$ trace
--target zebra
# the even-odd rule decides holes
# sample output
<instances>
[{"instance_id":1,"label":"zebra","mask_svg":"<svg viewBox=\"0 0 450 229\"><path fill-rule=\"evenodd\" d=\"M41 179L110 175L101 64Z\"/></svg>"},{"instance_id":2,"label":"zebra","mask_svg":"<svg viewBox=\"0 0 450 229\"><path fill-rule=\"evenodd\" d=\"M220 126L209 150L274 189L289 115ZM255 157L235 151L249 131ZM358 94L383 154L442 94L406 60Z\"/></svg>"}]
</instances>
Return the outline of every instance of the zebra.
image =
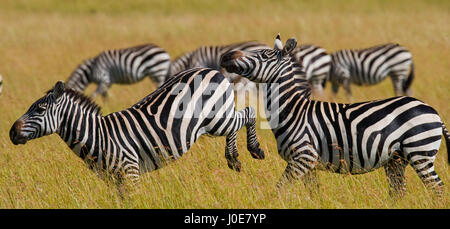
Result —
<instances>
[{"instance_id":1,"label":"zebra","mask_svg":"<svg viewBox=\"0 0 450 229\"><path fill-rule=\"evenodd\" d=\"M329 73L331 65L331 57L324 48L315 45L309 44L303 44L293 50L292 53L293 58L297 61L303 66L305 74L306 79L311 83L313 91L319 94L319 95L323 95L323 89L329 77Z\"/></svg>"},{"instance_id":2,"label":"zebra","mask_svg":"<svg viewBox=\"0 0 450 229\"><path fill-rule=\"evenodd\" d=\"M120 84L131 84L140 81L147 76L151 77L160 86L169 73L170 65L170 55L164 49L152 44L145 44L128 48L113 50L107 50L102 52L95 57L84 60L71 74L66 82L66 86L77 91L84 91L88 84L93 83L99 84L96 90L91 96L95 98L99 94L105 98L107 95L107 91L110 86L115 83Z\"/></svg>"},{"instance_id":3,"label":"zebra","mask_svg":"<svg viewBox=\"0 0 450 229\"><path fill-rule=\"evenodd\" d=\"M245 85L246 89L256 87L253 83L237 75L226 72L220 66L220 59L223 54L228 52L232 50L247 50L247 51L260 49L269 48L268 46L262 43L255 41L247 41L245 42L234 43L229 45L213 46L201 46L194 50L181 55L176 58L171 64L171 75L184 70L195 67L205 67L215 69L222 72L227 79L232 83Z\"/></svg>"},{"instance_id":4,"label":"zebra","mask_svg":"<svg viewBox=\"0 0 450 229\"><path fill-rule=\"evenodd\" d=\"M351 96L350 83L361 85L372 85L380 82L390 75L393 84L396 96L403 95L412 96L411 86L414 76L414 64L412 58L412 54L404 47L393 43L390 43L359 50L340 50L331 54L332 61L330 72L330 80L332 84L332 90L336 95L341 84L346 91L348 96Z\"/></svg>"},{"instance_id":5,"label":"zebra","mask_svg":"<svg viewBox=\"0 0 450 229\"><path fill-rule=\"evenodd\" d=\"M227 160L228 167L237 171L241 171L241 164L238 159L237 142L237 131L245 125L247 129L247 147L253 157L259 159L264 159L264 152L260 147L255 131L256 117L254 108L248 107L238 112L235 110L233 88L220 72L206 68L195 68L181 72L150 94L131 107L119 112L115 112L105 116L101 115L100 108L89 98L81 93L66 87L64 83L60 81L40 99L33 103L25 114L15 121L10 130L10 139L13 144L24 144L29 140L56 133L64 140L69 147L95 171L106 172L120 184L127 180L137 184L140 174L158 169L185 154L198 138L205 133L214 136L226 136L225 156Z\"/></svg>"},{"instance_id":6,"label":"zebra","mask_svg":"<svg viewBox=\"0 0 450 229\"><path fill-rule=\"evenodd\" d=\"M279 155L288 163L286 168L277 185L278 187L297 178L304 178L304 181L317 181L316 169L345 174L363 174L384 166L390 186L390 192L392 196L403 195L405 188L404 174L407 164L411 165L425 184L433 189L438 195L442 195L443 183L435 171L434 162L440 146L442 133L447 144L447 153L450 153L450 134L436 111L430 106L414 98L403 96L374 101L346 104L310 100L311 88L306 80L301 66L289 55L295 47L297 43L295 38L290 38L284 47L254 51L234 51L223 55L221 65L229 71L241 75L255 82L269 84L264 97L266 101L266 111L269 123L276 138Z\"/></svg>"}]
</instances>

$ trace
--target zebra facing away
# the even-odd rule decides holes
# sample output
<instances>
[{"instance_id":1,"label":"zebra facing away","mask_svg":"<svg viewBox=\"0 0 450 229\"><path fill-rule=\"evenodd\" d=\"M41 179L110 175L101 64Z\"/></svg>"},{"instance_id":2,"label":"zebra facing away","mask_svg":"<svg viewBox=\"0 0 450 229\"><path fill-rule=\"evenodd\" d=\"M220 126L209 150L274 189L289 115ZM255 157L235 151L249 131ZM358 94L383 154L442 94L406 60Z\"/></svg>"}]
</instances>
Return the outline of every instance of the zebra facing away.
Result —
<instances>
[{"instance_id":1,"label":"zebra facing away","mask_svg":"<svg viewBox=\"0 0 450 229\"><path fill-rule=\"evenodd\" d=\"M310 82L312 86L313 92L318 94L322 96L325 84L329 77L330 68L331 64L331 57L326 50L318 46L310 44L304 44L306 45L301 45L292 51L292 55L296 61L297 61L303 66L305 74L306 79Z\"/></svg>"},{"instance_id":2,"label":"zebra facing away","mask_svg":"<svg viewBox=\"0 0 450 229\"><path fill-rule=\"evenodd\" d=\"M171 72L170 76L172 76L176 73L190 68L199 67L211 68L222 72L227 79L232 83L240 83L249 87L255 86L253 85L255 84L237 75L226 72L220 65L220 59L222 55L230 51L235 50L243 50L248 51L266 48L270 48L267 45L256 41L245 41L247 42L234 43L234 44L218 46L202 46L194 50L181 55L174 60L171 65Z\"/></svg>"},{"instance_id":3,"label":"zebra facing away","mask_svg":"<svg viewBox=\"0 0 450 229\"><path fill-rule=\"evenodd\" d=\"M269 123L276 138L279 154L288 164L277 186L292 179L303 177L305 181L314 181L316 174L313 170L318 169L341 173L360 174L384 167L391 189L391 195L403 194L406 189L404 178L405 169L408 164L412 166L422 181L440 196L443 189L443 183L434 170L434 162L440 146L442 133L447 145L447 151L450 151L450 136L439 116L433 108L412 97L396 97L382 100L348 104L342 104L310 100L310 87L305 79L301 66L288 55L296 45L296 38L290 38L283 49L269 49L249 52L235 51L225 54L221 63L228 71L236 73L253 81L268 84L268 89L265 95Z\"/></svg>"},{"instance_id":4,"label":"zebra facing away","mask_svg":"<svg viewBox=\"0 0 450 229\"><path fill-rule=\"evenodd\" d=\"M99 94L106 98L108 88L114 83L121 84L132 84L142 80L147 76L161 85L169 73L170 67L170 56L164 49L152 44L147 44L123 49L102 51L97 57L87 59L74 70L66 82L66 87L71 88L77 91L84 91L88 84L95 82L98 86L92 97L95 97Z\"/></svg>"},{"instance_id":5,"label":"zebra facing away","mask_svg":"<svg viewBox=\"0 0 450 229\"><path fill-rule=\"evenodd\" d=\"M330 73L330 80L332 84L332 89L335 94L338 92L339 84L343 86L349 96L351 96L350 84L353 83L359 85L372 85L380 82L390 75L394 86L395 95L412 95L411 84L414 77L414 66L411 53L406 48L397 44L389 43L359 50L340 50L331 54L332 61Z\"/></svg>"},{"instance_id":6,"label":"zebra facing away","mask_svg":"<svg viewBox=\"0 0 450 229\"><path fill-rule=\"evenodd\" d=\"M230 168L239 171L241 167L238 157L236 137L237 131L245 125L247 129L247 147L253 158L264 159L264 152L260 149L255 130L256 117L253 109L248 107L238 112L235 111L233 88L222 74L215 70L203 68L197 68L181 72L155 91L128 109L102 116L100 112L100 108L87 97L71 89L65 88L64 84L60 81L44 96L31 105L28 111L13 124L10 131L10 139L15 144L24 144L29 140L56 133L66 142L68 146L92 168L107 172L115 177L128 179L133 182L137 182L141 173L159 169L169 162L179 158L188 150L201 135L208 134L215 136L226 136L225 156Z\"/></svg>"}]
</instances>

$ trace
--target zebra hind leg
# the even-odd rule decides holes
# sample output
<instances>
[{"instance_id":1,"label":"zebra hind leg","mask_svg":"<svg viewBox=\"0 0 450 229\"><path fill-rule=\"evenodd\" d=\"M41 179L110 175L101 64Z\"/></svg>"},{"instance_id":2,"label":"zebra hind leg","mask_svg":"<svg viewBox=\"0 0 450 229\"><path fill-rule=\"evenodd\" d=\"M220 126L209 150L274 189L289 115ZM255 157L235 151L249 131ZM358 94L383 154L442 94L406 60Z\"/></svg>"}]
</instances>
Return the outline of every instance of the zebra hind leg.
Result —
<instances>
[{"instance_id":1,"label":"zebra hind leg","mask_svg":"<svg viewBox=\"0 0 450 229\"><path fill-rule=\"evenodd\" d=\"M264 159L265 157L264 151L260 148L260 145L256 135L256 115L254 109L251 107L247 107L246 110L248 110L247 115L246 130L247 128L247 148L253 158L258 159Z\"/></svg>"},{"instance_id":2,"label":"zebra hind leg","mask_svg":"<svg viewBox=\"0 0 450 229\"><path fill-rule=\"evenodd\" d=\"M237 139L236 141L237 136L237 132L232 132L231 134L227 135L226 140L226 145L225 156L229 168L238 172L240 172L241 168L241 162L236 158L239 156L237 148Z\"/></svg>"},{"instance_id":3,"label":"zebra hind leg","mask_svg":"<svg viewBox=\"0 0 450 229\"><path fill-rule=\"evenodd\" d=\"M396 153L392 159L384 166L385 172L388 179L390 190L389 188L389 193L391 197L395 198L399 198L403 197L406 191L406 184L404 175L406 167L408 163L405 159L401 157Z\"/></svg>"},{"instance_id":4,"label":"zebra hind leg","mask_svg":"<svg viewBox=\"0 0 450 229\"><path fill-rule=\"evenodd\" d=\"M415 155L410 158L409 162L416 172L424 184L429 188L431 188L438 197L441 197L443 193L443 188L444 184L435 171L434 166L435 157L438 151L434 149L434 151L426 153L426 155Z\"/></svg>"}]
</instances>

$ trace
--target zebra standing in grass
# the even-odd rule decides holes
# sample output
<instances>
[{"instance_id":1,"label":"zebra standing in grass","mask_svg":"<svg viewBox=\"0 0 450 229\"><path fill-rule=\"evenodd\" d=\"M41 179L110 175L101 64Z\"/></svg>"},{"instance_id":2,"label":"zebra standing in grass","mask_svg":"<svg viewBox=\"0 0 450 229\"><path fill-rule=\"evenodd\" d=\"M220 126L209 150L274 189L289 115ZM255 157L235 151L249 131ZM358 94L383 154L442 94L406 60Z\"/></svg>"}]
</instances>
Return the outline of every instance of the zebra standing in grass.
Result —
<instances>
[{"instance_id":1,"label":"zebra standing in grass","mask_svg":"<svg viewBox=\"0 0 450 229\"><path fill-rule=\"evenodd\" d=\"M87 59L74 70L66 82L66 86L77 91L84 91L88 84L93 83L99 84L92 96L95 97L99 94L106 97L108 88L114 83L121 84L131 84L140 81L148 76L161 85L169 73L170 65L170 56L164 49L152 44L147 44L124 49L112 50L107 50L100 53L97 57Z\"/></svg>"},{"instance_id":2,"label":"zebra standing in grass","mask_svg":"<svg viewBox=\"0 0 450 229\"><path fill-rule=\"evenodd\" d=\"M220 59L222 55L230 51L235 50L243 50L248 51L260 49L269 48L268 46L259 42L255 41L246 41L248 42L243 42L220 46L202 46L198 48L193 51L188 52L178 57L172 62L171 71L171 76L178 72L191 68L196 67L205 67L215 69L222 72L232 83L241 83L249 87L254 87L254 83L249 81L244 78L239 77L238 75L225 72L223 70L220 66Z\"/></svg>"},{"instance_id":3,"label":"zebra standing in grass","mask_svg":"<svg viewBox=\"0 0 450 229\"><path fill-rule=\"evenodd\" d=\"M98 106L82 94L71 89L67 89L60 80L47 94L32 104L28 111L14 123L10 131L10 139L15 144L24 144L29 140L54 133L58 134L76 154L86 161L91 168L99 168L114 175L137 181L141 173L162 168L166 163L182 157L202 134L207 134L218 136L226 136L225 156L229 167L238 171L242 167L237 158L237 131L245 125L247 129L247 147L253 157L260 159L264 158L264 152L260 149L255 130L255 112L250 106L238 112L235 111L233 88L220 72L205 68L195 68L180 73L168 81L161 87L128 109L102 116Z\"/></svg>"},{"instance_id":4,"label":"zebra standing in grass","mask_svg":"<svg viewBox=\"0 0 450 229\"><path fill-rule=\"evenodd\" d=\"M310 44L304 44L306 45L301 45L292 51L292 55L296 61L297 61L303 66L305 74L306 79L311 83L313 91L318 93L322 96L325 84L329 77L329 73L331 64L331 57L326 50L318 46Z\"/></svg>"},{"instance_id":5,"label":"zebra standing in grass","mask_svg":"<svg viewBox=\"0 0 450 229\"><path fill-rule=\"evenodd\" d=\"M234 51L223 55L222 64L229 72L236 73L256 82L269 84L265 97L268 109L268 119L277 141L279 154L288 164L278 185L294 178L302 177L315 179L315 173L310 172L316 168L339 173L362 174L384 166L393 193L403 194L405 187L404 174L407 164L411 165L425 184L432 187L440 195L443 189L443 183L434 170L434 162L440 146L442 133L447 143L447 151L450 151L450 136L439 116L433 108L412 97L396 97L382 100L349 104L342 104L310 100L310 87L304 79L302 68L289 54L296 47L296 39L290 38L284 47L279 46L274 49L261 50L252 52Z\"/></svg>"},{"instance_id":6,"label":"zebra standing in grass","mask_svg":"<svg viewBox=\"0 0 450 229\"><path fill-rule=\"evenodd\" d=\"M390 43L359 50L342 50L332 53L332 65L330 73L330 80L332 84L332 88L335 95L338 91L339 85L342 84L348 95L351 96L350 83L361 85L372 85L380 82L388 76L392 79L396 95L406 95L410 96L412 93L410 86L414 77L414 66L411 53L406 48L397 44Z\"/></svg>"}]
</instances>

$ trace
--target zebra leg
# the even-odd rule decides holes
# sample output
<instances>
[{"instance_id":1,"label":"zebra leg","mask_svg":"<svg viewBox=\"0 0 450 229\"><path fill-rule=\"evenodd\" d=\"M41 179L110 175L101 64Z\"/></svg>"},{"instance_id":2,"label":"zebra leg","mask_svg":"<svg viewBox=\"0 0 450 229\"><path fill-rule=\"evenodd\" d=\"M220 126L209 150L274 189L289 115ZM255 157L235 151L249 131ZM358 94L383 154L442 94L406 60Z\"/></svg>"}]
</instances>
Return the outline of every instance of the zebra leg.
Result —
<instances>
[{"instance_id":1,"label":"zebra leg","mask_svg":"<svg viewBox=\"0 0 450 229\"><path fill-rule=\"evenodd\" d=\"M303 178L305 174L310 173L315 167L318 161L318 154L316 150L311 147L310 143L306 143L297 150L296 150L288 162L288 164L282 176L277 184L277 188L280 188L283 184L292 182L300 178Z\"/></svg>"},{"instance_id":2,"label":"zebra leg","mask_svg":"<svg viewBox=\"0 0 450 229\"><path fill-rule=\"evenodd\" d=\"M96 91L93 92L92 97L93 98L94 98L98 95L100 94L104 98L106 98L107 94L107 91L111 84L105 83L100 83L97 88Z\"/></svg>"},{"instance_id":3,"label":"zebra leg","mask_svg":"<svg viewBox=\"0 0 450 229\"><path fill-rule=\"evenodd\" d=\"M252 107L248 107L248 112L246 125L247 133L247 148L253 158L258 159L264 159L265 157L264 151L260 148L260 145L256 135L256 115L254 110Z\"/></svg>"},{"instance_id":4,"label":"zebra leg","mask_svg":"<svg viewBox=\"0 0 450 229\"><path fill-rule=\"evenodd\" d=\"M394 92L396 96L406 95L406 92L403 91L404 77L400 77L400 76L393 75L391 77L393 84L394 88Z\"/></svg>"},{"instance_id":5,"label":"zebra leg","mask_svg":"<svg viewBox=\"0 0 450 229\"><path fill-rule=\"evenodd\" d=\"M437 196L441 197L443 193L443 188L444 184L435 171L434 166L435 157L438 151L434 149L434 151L429 152L419 155L415 155L410 158L409 162L416 172L422 181L427 187L432 189Z\"/></svg>"},{"instance_id":6,"label":"zebra leg","mask_svg":"<svg viewBox=\"0 0 450 229\"><path fill-rule=\"evenodd\" d=\"M389 193L391 197L403 197L406 191L406 184L404 175L406 167L409 164L406 160L396 153L395 153L393 158L384 166L385 172L388 179L389 184L390 188Z\"/></svg>"},{"instance_id":7,"label":"zebra leg","mask_svg":"<svg viewBox=\"0 0 450 229\"><path fill-rule=\"evenodd\" d=\"M343 86L345 90L347 92L347 96L350 100L352 97L352 96L350 84L351 84L350 79L345 79L343 82Z\"/></svg>"},{"instance_id":8,"label":"zebra leg","mask_svg":"<svg viewBox=\"0 0 450 229\"><path fill-rule=\"evenodd\" d=\"M237 139L236 141L237 136L237 132L233 132L226 137L226 143L225 156L229 168L238 172L240 172L241 168L241 162L236 158L239 156L237 148Z\"/></svg>"},{"instance_id":9,"label":"zebra leg","mask_svg":"<svg viewBox=\"0 0 450 229\"><path fill-rule=\"evenodd\" d=\"M138 184L140 176L138 163L128 163L124 164L124 168L118 171L116 176L117 178L116 185L119 195L122 199L124 199L124 195L130 192L136 184Z\"/></svg>"},{"instance_id":10,"label":"zebra leg","mask_svg":"<svg viewBox=\"0 0 450 229\"><path fill-rule=\"evenodd\" d=\"M247 106L245 109L235 113L234 118L234 124L233 128L226 132L227 136L226 143L225 157L227 161L229 168L234 169L232 170L240 171L241 167L241 162L237 159L238 155L237 148L237 143L236 139L237 137L237 133L245 124L247 128L247 147L253 157L259 159L264 159L264 151L260 149L260 145L257 139L256 134L256 116L253 108Z\"/></svg>"}]
</instances>

